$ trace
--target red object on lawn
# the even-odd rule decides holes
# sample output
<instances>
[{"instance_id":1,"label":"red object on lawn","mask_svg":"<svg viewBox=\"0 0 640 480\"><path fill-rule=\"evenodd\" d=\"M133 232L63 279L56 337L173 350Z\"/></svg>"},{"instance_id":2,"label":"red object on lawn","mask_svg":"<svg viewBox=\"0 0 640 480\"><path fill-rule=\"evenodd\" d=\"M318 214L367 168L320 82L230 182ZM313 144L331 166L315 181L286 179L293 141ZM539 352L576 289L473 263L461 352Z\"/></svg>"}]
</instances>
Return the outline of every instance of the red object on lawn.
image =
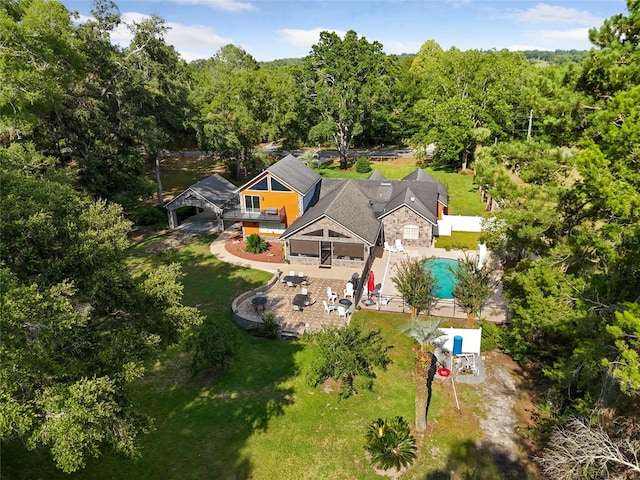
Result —
<instances>
[{"instance_id":1,"label":"red object on lawn","mask_svg":"<svg viewBox=\"0 0 640 480\"><path fill-rule=\"evenodd\" d=\"M442 377L447 378L450 374L451 373L449 369L444 367L440 367L437 371L438 375L439 375Z\"/></svg>"},{"instance_id":2,"label":"red object on lawn","mask_svg":"<svg viewBox=\"0 0 640 480\"><path fill-rule=\"evenodd\" d=\"M375 284L374 273L371 269L369 272L368 279L367 288L370 295L375 289Z\"/></svg>"}]
</instances>

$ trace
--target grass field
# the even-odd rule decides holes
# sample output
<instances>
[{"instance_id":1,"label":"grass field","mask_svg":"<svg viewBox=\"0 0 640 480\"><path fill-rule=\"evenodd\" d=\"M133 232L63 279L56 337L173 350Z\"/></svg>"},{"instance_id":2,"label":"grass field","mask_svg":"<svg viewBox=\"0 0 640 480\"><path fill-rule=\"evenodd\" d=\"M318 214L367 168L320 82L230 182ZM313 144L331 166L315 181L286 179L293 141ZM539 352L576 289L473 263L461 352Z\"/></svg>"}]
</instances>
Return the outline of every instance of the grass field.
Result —
<instances>
[{"instance_id":1,"label":"grass field","mask_svg":"<svg viewBox=\"0 0 640 480\"><path fill-rule=\"evenodd\" d=\"M452 232L451 236L447 236L437 237L435 245L436 248L444 248L448 250L453 249L471 250L474 251L478 249L478 244L480 239L481 233L477 232Z\"/></svg>"},{"instance_id":2,"label":"grass field","mask_svg":"<svg viewBox=\"0 0 640 480\"><path fill-rule=\"evenodd\" d=\"M333 479L337 478L370 479L379 478L368 464L363 449L365 428L378 417L403 416L412 424L414 420L413 355L411 340L398 330L408 319L407 315L357 311L352 321L362 323L365 329L381 329L387 343L394 347L391 351L393 362L387 371L379 371L373 391L362 391L354 397L345 400L306 383L306 372L315 352L313 344L305 341L278 341L255 338L243 332L239 358L226 372L206 372L194 377L188 371L189 357L180 346L173 347L156 362L148 365L147 377L131 386L131 399L139 411L156 419L154 431L141 437L142 457L136 460L128 460L109 453L89 464L85 470L70 476L56 472L43 452L27 452L18 445L3 445L3 478L20 479L235 479ZM473 445L480 431L477 423L484 413L477 387L458 384L461 412L455 410L450 383L434 382L428 417L428 432L419 442L418 460L402 479L450 479L450 472L486 471L480 478L489 480L503 478L496 473L485 456L479 456ZM238 293L265 283L270 274L222 263L209 254L208 245L213 237L201 237L182 249L166 250L163 237L156 237L139 244L131 251L133 268L143 269L174 261L184 265L185 304L196 306L207 316L230 323L230 301Z\"/></svg>"}]
</instances>

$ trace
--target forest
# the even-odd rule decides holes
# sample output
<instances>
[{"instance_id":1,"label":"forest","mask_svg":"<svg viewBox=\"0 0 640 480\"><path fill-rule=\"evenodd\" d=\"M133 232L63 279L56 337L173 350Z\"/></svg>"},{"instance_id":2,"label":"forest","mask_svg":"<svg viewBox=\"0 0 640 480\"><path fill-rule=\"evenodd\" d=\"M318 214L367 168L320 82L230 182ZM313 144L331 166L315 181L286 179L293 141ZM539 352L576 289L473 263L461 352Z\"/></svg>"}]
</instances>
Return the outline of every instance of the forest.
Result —
<instances>
[{"instance_id":1,"label":"forest","mask_svg":"<svg viewBox=\"0 0 640 480\"><path fill-rule=\"evenodd\" d=\"M600 463L580 457L580 446L564 446L554 431L572 432L591 446L602 444L595 433L603 432L618 452L604 463L610 473L639 474L623 461L639 453L640 328L640 0L627 0L627 13L614 16L589 32L592 49L587 52L560 52L555 60L549 53L442 49L436 40L426 40L416 55L386 56L381 45L350 31L343 37L324 31L306 58L260 63L239 47L228 44L210 58L188 63L163 39L168 27L159 16L130 26L134 39L126 49L112 45L109 34L121 21L117 5L107 0L95 0L92 22L79 23L61 3L41 0L7 0L0 3L0 293L1 297L0 436L4 441L22 440L29 448L48 447L59 469L73 473L105 447L135 457L138 437L150 428L148 420L134 413L126 386L144 375L144 364L169 346L186 341L204 321L198 309L182 304L181 272L171 265L143 275L126 267L128 232L157 190L151 173L161 150L195 149L214 152L227 164L229 179L239 182L271 161L257 146L272 141L286 148L337 149L341 168L350 167L349 148L398 145L412 148L421 165L472 174L487 207L483 238L500 260L512 321L502 332L500 348L539 377L551 419L539 425L558 448L545 461L551 472L565 464L561 452L572 452L571 462L583 461L583 478L604 478Z\"/></svg>"}]
</instances>

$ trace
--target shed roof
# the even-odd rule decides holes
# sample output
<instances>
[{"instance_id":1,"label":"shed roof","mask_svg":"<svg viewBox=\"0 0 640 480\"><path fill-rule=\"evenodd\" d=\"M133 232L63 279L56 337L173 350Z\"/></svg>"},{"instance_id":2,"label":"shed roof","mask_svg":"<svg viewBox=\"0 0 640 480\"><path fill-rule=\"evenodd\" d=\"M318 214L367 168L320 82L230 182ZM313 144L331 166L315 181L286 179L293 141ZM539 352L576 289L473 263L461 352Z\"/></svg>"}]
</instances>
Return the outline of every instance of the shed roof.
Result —
<instances>
[{"instance_id":1,"label":"shed roof","mask_svg":"<svg viewBox=\"0 0 640 480\"><path fill-rule=\"evenodd\" d=\"M229 201L236 199L235 191L237 186L218 174L214 174L190 186L170 201L165 204L165 208L169 207L175 201L190 194L195 194L211 204L221 208Z\"/></svg>"}]
</instances>

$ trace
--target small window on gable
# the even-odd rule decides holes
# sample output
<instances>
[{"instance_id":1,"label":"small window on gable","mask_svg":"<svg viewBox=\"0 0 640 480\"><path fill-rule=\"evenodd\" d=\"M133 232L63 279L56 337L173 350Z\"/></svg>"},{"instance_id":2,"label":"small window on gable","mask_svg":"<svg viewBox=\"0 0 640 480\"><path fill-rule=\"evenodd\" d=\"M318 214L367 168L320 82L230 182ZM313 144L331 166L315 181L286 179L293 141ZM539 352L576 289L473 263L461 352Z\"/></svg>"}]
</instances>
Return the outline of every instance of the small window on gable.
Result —
<instances>
[{"instance_id":1,"label":"small window on gable","mask_svg":"<svg viewBox=\"0 0 640 480\"><path fill-rule=\"evenodd\" d=\"M312 231L313 232L304 233L303 236L311 236L322 237L324 232L323 231L321 228L320 230Z\"/></svg>"},{"instance_id":2,"label":"small window on gable","mask_svg":"<svg viewBox=\"0 0 640 480\"><path fill-rule=\"evenodd\" d=\"M328 236L330 237L337 238L351 238L348 236L332 230L329 230L328 232Z\"/></svg>"},{"instance_id":3,"label":"small window on gable","mask_svg":"<svg viewBox=\"0 0 640 480\"><path fill-rule=\"evenodd\" d=\"M267 178L265 177L258 182L250 187L249 186L249 190L268 191Z\"/></svg>"},{"instance_id":4,"label":"small window on gable","mask_svg":"<svg viewBox=\"0 0 640 480\"><path fill-rule=\"evenodd\" d=\"M271 190L274 191L291 191L290 189L275 179L271 177Z\"/></svg>"},{"instance_id":5,"label":"small window on gable","mask_svg":"<svg viewBox=\"0 0 640 480\"><path fill-rule=\"evenodd\" d=\"M247 190L262 190L266 191L269 190L269 186L267 184L267 177L264 177L263 179L247 188Z\"/></svg>"},{"instance_id":6,"label":"small window on gable","mask_svg":"<svg viewBox=\"0 0 640 480\"><path fill-rule=\"evenodd\" d=\"M419 227L416 225L405 225L403 229L403 239L408 240L415 240L419 239Z\"/></svg>"}]
</instances>

